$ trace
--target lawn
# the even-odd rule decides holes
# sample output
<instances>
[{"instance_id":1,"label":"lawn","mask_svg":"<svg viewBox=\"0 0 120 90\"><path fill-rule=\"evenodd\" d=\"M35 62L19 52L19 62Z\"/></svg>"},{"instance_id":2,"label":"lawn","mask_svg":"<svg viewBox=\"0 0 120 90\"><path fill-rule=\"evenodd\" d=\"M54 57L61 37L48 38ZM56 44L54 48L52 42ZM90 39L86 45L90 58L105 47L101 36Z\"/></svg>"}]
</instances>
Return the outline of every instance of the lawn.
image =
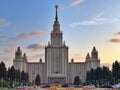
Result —
<instances>
[{"instance_id":1,"label":"lawn","mask_svg":"<svg viewBox=\"0 0 120 90\"><path fill-rule=\"evenodd\" d=\"M93 89L83 88L63 88L65 89L61 88L54 89L50 88L40 88L38 89L24 89L25 90L120 90L120 89L110 89L98 88L93 88L95 89L91 88ZM23 89L19 89L9 88L0 88L0 90L23 90Z\"/></svg>"},{"instance_id":2,"label":"lawn","mask_svg":"<svg viewBox=\"0 0 120 90\"><path fill-rule=\"evenodd\" d=\"M0 90L16 90L13 88L8 88L10 89L6 88L0 88Z\"/></svg>"}]
</instances>

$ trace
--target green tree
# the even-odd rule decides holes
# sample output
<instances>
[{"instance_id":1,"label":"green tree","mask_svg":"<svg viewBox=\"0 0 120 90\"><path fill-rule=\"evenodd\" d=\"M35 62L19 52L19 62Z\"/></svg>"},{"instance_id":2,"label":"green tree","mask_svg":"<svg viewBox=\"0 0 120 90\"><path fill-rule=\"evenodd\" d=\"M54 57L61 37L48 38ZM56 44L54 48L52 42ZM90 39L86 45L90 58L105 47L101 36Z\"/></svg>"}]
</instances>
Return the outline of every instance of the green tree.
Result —
<instances>
[{"instance_id":1,"label":"green tree","mask_svg":"<svg viewBox=\"0 0 120 90\"><path fill-rule=\"evenodd\" d=\"M116 80L114 81L120 80L120 63L116 60L112 65L112 72L113 78Z\"/></svg>"},{"instance_id":2,"label":"green tree","mask_svg":"<svg viewBox=\"0 0 120 90\"><path fill-rule=\"evenodd\" d=\"M108 67L103 66L102 68L100 67L99 67L95 69L91 69L91 70L87 72L86 80L87 82L91 82L93 84L100 83L98 82L103 83L103 79L105 84L105 82L110 82L114 79L112 79L112 74Z\"/></svg>"},{"instance_id":3,"label":"green tree","mask_svg":"<svg viewBox=\"0 0 120 90\"><path fill-rule=\"evenodd\" d=\"M90 81L91 81L95 80L95 70L94 72L93 67L90 71Z\"/></svg>"},{"instance_id":4,"label":"green tree","mask_svg":"<svg viewBox=\"0 0 120 90\"><path fill-rule=\"evenodd\" d=\"M41 82L40 75L38 73L35 79L35 85L40 86Z\"/></svg>"},{"instance_id":5,"label":"green tree","mask_svg":"<svg viewBox=\"0 0 120 90\"><path fill-rule=\"evenodd\" d=\"M4 62L2 61L0 64L0 78L4 78L2 79L7 80L7 70Z\"/></svg>"},{"instance_id":6,"label":"green tree","mask_svg":"<svg viewBox=\"0 0 120 90\"><path fill-rule=\"evenodd\" d=\"M99 68L95 69L94 73L95 71L95 75L93 76L95 76L95 80L101 80L102 78L102 68L101 67L97 67Z\"/></svg>"},{"instance_id":7,"label":"green tree","mask_svg":"<svg viewBox=\"0 0 120 90\"><path fill-rule=\"evenodd\" d=\"M19 69L14 71L16 72L15 79L18 81L22 80L21 79L21 73Z\"/></svg>"},{"instance_id":8,"label":"green tree","mask_svg":"<svg viewBox=\"0 0 120 90\"><path fill-rule=\"evenodd\" d=\"M87 70L86 81L90 81L90 76L91 78L90 74L89 70L88 72Z\"/></svg>"},{"instance_id":9,"label":"green tree","mask_svg":"<svg viewBox=\"0 0 120 90\"><path fill-rule=\"evenodd\" d=\"M21 73L21 81L24 81L25 83L25 72L23 70Z\"/></svg>"},{"instance_id":10,"label":"green tree","mask_svg":"<svg viewBox=\"0 0 120 90\"><path fill-rule=\"evenodd\" d=\"M103 66L102 77L102 79L106 81L110 81L112 77L111 71L110 71L108 67Z\"/></svg>"},{"instance_id":11,"label":"green tree","mask_svg":"<svg viewBox=\"0 0 120 90\"><path fill-rule=\"evenodd\" d=\"M74 85L80 85L81 81L79 77L80 76L76 76L74 79Z\"/></svg>"},{"instance_id":12,"label":"green tree","mask_svg":"<svg viewBox=\"0 0 120 90\"><path fill-rule=\"evenodd\" d=\"M9 74L10 77L10 80L14 81L16 77L16 74L14 66L11 66L11 68L9 72L10 76Z\"/></svg>"},{"instance_id":13,"label":"green tree","mask_svg":"<svg viewBox=\"0 0 120 90\"><path fill-rule=\"evenodd\" d=\"M24 75L25 79L25 82L28 82L29 81L29 77L28 73L25 73L25 77Z\"/></svg>"}]
</instances>

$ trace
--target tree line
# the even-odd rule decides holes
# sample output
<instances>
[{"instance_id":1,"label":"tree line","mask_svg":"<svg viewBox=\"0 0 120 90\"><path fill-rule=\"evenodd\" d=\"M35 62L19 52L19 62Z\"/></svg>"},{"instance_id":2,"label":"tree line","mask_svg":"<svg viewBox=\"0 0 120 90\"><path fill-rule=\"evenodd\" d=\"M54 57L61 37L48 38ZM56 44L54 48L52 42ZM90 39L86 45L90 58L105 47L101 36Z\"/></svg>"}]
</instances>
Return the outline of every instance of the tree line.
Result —
<instances>
[{"instance_id":1,"label":"tree line","mask_svg":"<svg viewBox=\"0 0 120 90\"><path fill-rule=\"evenodd\" d=\"M86 80L88 84L106 84L104 83L109 84L113 84L120 83L120 62L116 61L112 64L112 68L110 71L109 67L103 66L104 67L99 67L95 69L91 69L90 71L87 71Z\"/></svg>"},{"instance_id":2,"label":"tree line","mask_svg":"<svg viewBox=\"0 0 120 90\"><path fill-rule=\"evenodd\" d=\"M29 77L28 73L27 73L23 71L18 70L20 69L17 70L13 67L15 66L12 66L7 69L5 64L2 60L0 63L0 82L5 81L10 82L16 81L17 82L24 82L25 83L29 81ZM1 84L2 83L0 83L0 84Z\"/></svg>"}]
</instances>

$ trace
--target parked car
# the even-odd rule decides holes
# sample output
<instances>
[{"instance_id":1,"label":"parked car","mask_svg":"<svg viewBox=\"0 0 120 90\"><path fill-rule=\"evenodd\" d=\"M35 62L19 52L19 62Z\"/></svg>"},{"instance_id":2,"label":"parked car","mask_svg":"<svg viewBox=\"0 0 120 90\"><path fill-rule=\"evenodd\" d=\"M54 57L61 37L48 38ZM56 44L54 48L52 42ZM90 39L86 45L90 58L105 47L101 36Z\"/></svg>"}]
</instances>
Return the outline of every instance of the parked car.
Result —
<instances>
[{"instance_id":1,"label":"parked car","mask_svg":"<svg viewBox=\"0 0 120 90\"><path fill-rule=\"evenodd\" d=\"M68 84L62 84L61 87L68 87Z\"/></svg>"},{"instance_id":2,"label":"parked car","mask_svg":"<svg viewBox=\"0 0 120 90\"><path fill-rule=\"evenodd\" d=\"M41 86L41 88L47 88L51 86L49 85L45 85Z\"/></svg>"},{"instance_id":3,"label":"parked car","mask_svg":"<svg viewBox=\"0 0 120 90\"><path fill-rule=\"evenodd\" d=\"M108 84L105 84L100 87L101 88L113 88L112 85Z\"/></svg>"},{"instance_id":4,"label":"parked car","mask_svg":"<svg viewBox=\"0 0 120 90\"><path fill-rule=\"evenodd\" d=\"M116 88L120 88L120 83L116 84L111 87Z\"/></svg>"},{"instance_id":5,"label":"parked car","mask_svg":"<svg viewBox=\"0 0 120 90\"><path fill-rule=\"evenodd\" d=\"M86 88L95 88L95 85L91 85L93 84L84 86Z\"/></svg>"}]
</instances>

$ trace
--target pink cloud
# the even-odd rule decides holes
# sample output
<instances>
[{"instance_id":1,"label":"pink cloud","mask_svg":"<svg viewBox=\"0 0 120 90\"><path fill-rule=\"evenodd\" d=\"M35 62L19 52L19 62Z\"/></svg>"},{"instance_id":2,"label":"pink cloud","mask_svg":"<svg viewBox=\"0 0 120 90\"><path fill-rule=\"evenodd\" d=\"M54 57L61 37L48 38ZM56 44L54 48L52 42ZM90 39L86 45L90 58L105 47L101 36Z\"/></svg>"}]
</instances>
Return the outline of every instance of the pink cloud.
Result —
<instances>
[{"instance_id":1,"label":"pink cloud","mask_svg":"<svg viewBox=\"0 0 120 90\"><path fill-rule=\"evenodd\" d=\"M120 43L120 38L113 38L108 41L115 43Z\"/></svg>"},{"instance_id":2,"label":"pink cloud","mask_svg":"<svg viewBox=\"0 0 120 90\"><path fill-rule=\"evenodd\" d=\"M39 42L39 43L32 44L27 47L28 49L41 50L42 48L42 51L45 47L45 44L43 42Z\"/></svg>"},{"instance_id":3,"label":"pink cloud","mask_svg":"<svg viewBox=\"0 0 120 90\"><path fill-rule=\"evenodd\" d=\"M115 35L120 35L120 32L116 32L118 33L115 33Z\"/></svg>"},{"instance_id":4,"label":"pink cloud","mask_svg":"<svg viewBox=\"0 0 120 90\"><path fill-rule=\"evenodd\" d=\"M37 37L43 36L43 35L47 34L47 32L39 30L40 31L36 31L28 33L23 33L19 35L15 38L12 39L16 40L20 40L32 38Z\"/></svg>"},{"instance_id":5,"label":"pink cloud","mask_svg":"<svg viewBox=\"0 0 120 90\"><path fill-rule=\"evenodd\" d=\"M8 22L4 19L0 19L0 25L3 25L7 23Z\"/></svg>"},{"instance_id":6,"label":"pink cloud","mask_svg":"<svg viewBox=\"0 0 120 90\"><path fill-rule=\"evenodd\" d=\"M86 0L74 0L70 5L71 7L75 6L84 2Z\"/></svg>"}]
</instances>

